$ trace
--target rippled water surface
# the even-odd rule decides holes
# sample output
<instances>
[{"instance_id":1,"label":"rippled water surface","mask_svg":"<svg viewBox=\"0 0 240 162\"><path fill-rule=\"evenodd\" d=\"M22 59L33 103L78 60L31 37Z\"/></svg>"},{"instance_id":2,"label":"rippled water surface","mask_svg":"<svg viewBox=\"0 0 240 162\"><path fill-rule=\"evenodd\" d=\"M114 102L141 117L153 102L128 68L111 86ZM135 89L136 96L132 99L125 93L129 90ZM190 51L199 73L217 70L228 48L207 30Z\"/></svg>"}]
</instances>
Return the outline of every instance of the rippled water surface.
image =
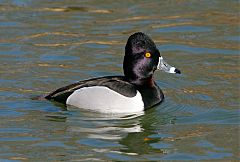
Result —
<instances>
[{"instance_id":1,"label":"rippled water surface","mask_svg":"<svg viewBox=\"0 0 240 162\"><path fill-rule=\"evenodd\" d=\"M193 160L239 160L239 48L239 1L191 1L186 0L164 1L107 1L95 0L77 1L17 0L0 0L0 81L1 85L0 92L1 101L0 108L0 161L126 161ZM163 103L143 113L130 116L105 115L86 111L71 107L66 108L53 102L31 100L32 97L46 93L57 88L83 79L107 75L117 75L122 74L122 63L125 43L129 35L138 31L143 31L153 38L165 59L171 64L181 69L183 75L173 75L159 72L154 75L158 84L162 89L166 97Z\"/></svg>"}]
</instances>

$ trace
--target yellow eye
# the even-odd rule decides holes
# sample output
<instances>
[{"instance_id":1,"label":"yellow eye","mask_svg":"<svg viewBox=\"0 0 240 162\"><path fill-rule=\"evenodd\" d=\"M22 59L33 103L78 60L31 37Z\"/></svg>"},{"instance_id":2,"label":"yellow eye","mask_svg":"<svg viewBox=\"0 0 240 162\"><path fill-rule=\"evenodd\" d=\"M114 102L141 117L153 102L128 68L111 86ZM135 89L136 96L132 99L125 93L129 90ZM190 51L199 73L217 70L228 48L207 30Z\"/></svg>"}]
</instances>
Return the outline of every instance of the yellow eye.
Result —
<instances>
[{"instance_id":1,"label":"yellow eye","mask_svg":"<svg viewBox=\"0 0 240 162\"><path fill-rule=\"evenodd\" d=\"M148 58L152 57L151 56L151 53L147 52L146 54L145 52L145 57Z\"/></svg>"}]
</instances>

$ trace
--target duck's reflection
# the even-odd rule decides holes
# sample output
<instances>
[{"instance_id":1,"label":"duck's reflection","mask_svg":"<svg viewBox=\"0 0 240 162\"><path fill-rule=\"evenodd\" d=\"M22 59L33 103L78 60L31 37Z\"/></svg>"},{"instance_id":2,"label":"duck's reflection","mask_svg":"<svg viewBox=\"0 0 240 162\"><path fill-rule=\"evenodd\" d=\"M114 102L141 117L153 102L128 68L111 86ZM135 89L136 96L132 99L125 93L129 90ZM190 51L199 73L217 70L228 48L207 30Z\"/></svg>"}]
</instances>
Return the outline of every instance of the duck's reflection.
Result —
<instances>
[{"instance_id":1,"label":"duck's reflection","mask_svg":"<svg viewBox=\"0 0 240 162\"><path fill-rule=\"evenodd\" d=\"M67 122L72 123L70 127L69 126L69 131L83 133L87 133L87 138L93 138L111 140L119 140L123 138L126 134L133 132L142 132L143 128L141 127L140 118L138 118L145 114L142 112L130 115L122 114L103 114L90 111L82 110L81 109L79 113L79 109L77 109L72 107L68 107L68 110L78 112L76 116L71 116L71 118L68 118Z\"/></svg>"},{"instance_id":2,"label":"duck's reflection","mask_svg":"<svg viewBox=\"0 0 240 162\"><path fill-rule=\"evenodd\" d=\"M165 125L166 124L170 124L174 123L175 118L165 114L158 114L155 108L152 109L146 112L145 115L139 118L139 122L142 129L142 131L140 132L130 132L124 137L119 141L119 143L127 147L123 149L121 147L121 152L127 153L130 152L138 154L138 155L151 153L155 152L156 153L164 153L168 152L164 149L157 149L151 145L154 144L161 142L161 138L159 138L158 134L161 134L161 126Z\"/></svg>"},{"instance_id":3,"label":"duck's reflection","mask_svg":"<svg viewBox=\"0 0 240 162\"><path fill-rule=\"evenodd\" d=\"M152 138L151 136L155 135L161 131L160 129L161 125L168 123L172 123L174 119L173 117L159 116L155 108L152 109L145 112L141 112L137 114L130 115L118 114L101 114L94 112L90 111L82 110L72 107L68 107L68 113L67 118L55 118L58 119L64 119L67 125L66 131L73 133L78 135L78 140L82 145L81 141L84 141L83 145L88 145L87 141L96 141L96 139L99 144L99 141L106 143L111 143L118 144L117 147L111 148L106 149L104 143L103 146L98 146L98 150L102 149L108 152L137 155L142 154L146 154L151 152L162 153L166 151L164 150L154 148L151 144L160 142L161 138ZM94 149L92 150L96 150L95 145L88 144Z\"/></svg>"}]
</instances>

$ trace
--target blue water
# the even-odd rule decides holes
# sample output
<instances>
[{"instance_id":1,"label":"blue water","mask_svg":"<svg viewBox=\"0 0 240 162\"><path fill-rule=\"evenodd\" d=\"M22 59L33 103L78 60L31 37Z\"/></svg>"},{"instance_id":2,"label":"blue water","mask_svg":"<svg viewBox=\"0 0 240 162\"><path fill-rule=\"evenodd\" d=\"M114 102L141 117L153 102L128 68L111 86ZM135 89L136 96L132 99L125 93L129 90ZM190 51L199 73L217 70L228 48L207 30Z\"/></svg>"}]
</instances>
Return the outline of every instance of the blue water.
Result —
<instances>
[{"instance_id":1,"label":"blue water","mask_svg":"<svg viewBox=\"0 0 240 162\"><path fill-rule=\"evenodd\" d=\"M55 1L12 0L10 1L0 0L0 90L0 115L1 119L0 130L0 161L6 162L25 161L168 161L239 161L239 156L239 77L239 1L233 1L149 1L87 1L71 2L63 0ZM155 80L163 91L166 97L163 103L147 111L132 115L124 116L113 114L102 114L71 107L66 107L60 104L47 101L32 100L31 98L83 79L108 75L121 75L125 43L130 34L139 31L145 32L152 37L165 60L182 71L182 75L175 75L159 72L155 74Z\"/></svg>"}]
</instances>

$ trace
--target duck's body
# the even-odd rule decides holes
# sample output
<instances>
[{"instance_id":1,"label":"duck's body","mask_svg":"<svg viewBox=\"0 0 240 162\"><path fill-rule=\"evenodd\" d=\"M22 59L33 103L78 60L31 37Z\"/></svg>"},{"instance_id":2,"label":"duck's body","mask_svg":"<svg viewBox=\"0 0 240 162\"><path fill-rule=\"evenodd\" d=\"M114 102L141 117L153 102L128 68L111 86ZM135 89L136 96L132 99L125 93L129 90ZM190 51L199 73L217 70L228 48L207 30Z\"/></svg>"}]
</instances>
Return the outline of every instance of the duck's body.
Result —
<instances>
[{"instance_id":1,"label":"duck's body","mask_svg":"<svg viewBox=\"0 0 240 162\"><path fill-rule=\"evenodd\" d=\"M45 98L51 100L82 108L95 110L96 111L116 113L129 113L142 111L147 108L149 108L161 102L164 97L162 92L155 82L142 86L137 86L127 81L124 76L106 76L108 77L95 78L78 82L59 89L47 95Z\"/></svg>"},{"instance_id":2,"label":"duck's body","mask_svg":"<svg viewBox=\"0 0 240 162\"><path fill-rule=\"evenodd\" d=\"M172 73L180 73L180 71L164 62L160 54L153 41L149 37L142 33L136 33L129 37L129 38L125 48L125 54L123 66L124 70L124 76L108 76L81 81L58 89L45 96L46 99L55 101L81 108L108 113L132 113L142 111L154 106L162 102L164 98L164 95L153 79L154 70L160 69Z\"/></svg>"}]
</instances>

